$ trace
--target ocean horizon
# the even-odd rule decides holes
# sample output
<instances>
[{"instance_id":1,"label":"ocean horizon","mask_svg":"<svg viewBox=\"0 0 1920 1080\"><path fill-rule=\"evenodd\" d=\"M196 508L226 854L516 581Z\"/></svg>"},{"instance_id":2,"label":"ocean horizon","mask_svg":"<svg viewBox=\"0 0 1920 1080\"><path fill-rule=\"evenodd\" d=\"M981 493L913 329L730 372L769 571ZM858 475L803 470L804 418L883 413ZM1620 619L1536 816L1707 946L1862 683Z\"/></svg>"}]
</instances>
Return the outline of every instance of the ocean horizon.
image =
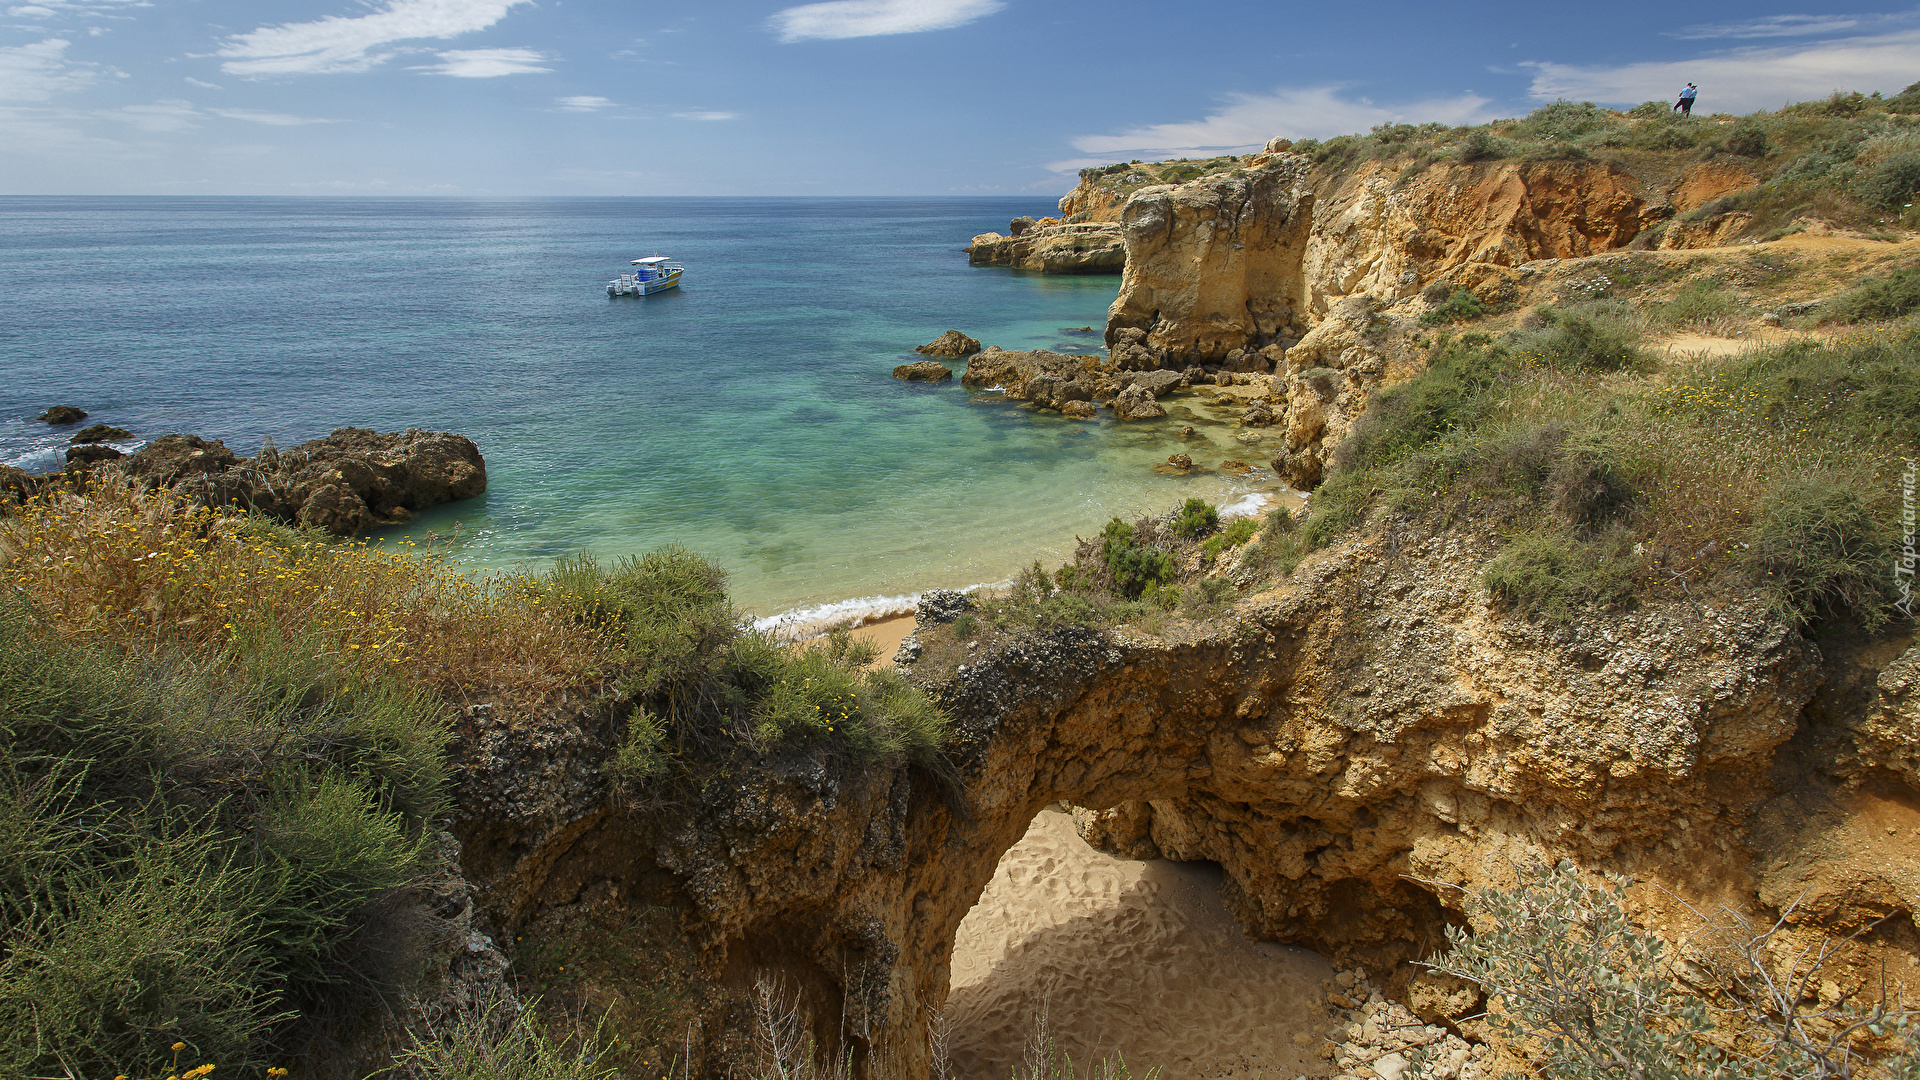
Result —
<instances>
[{"instance_id":1,"label":"ocean horizon","mask_svg":"<svg viewBox=\"0 0 1920 1080\"><path fill-rule=\"evenodd\" d=\"M992 584L1037 559L1053 566L1110 517L1159 512L1191 495L1250 511L1280 487L1275 478L1156 474L1151 467L1178 450L1207 468L1230 456L1254 457L1224 420L1177 407L1161 422L1073 421L958 384L925 385L892 379L891 369L949 328L1005 348L1095 353L1119 276L1045 276L969 265L963 250L973 235L1054 211L1053 200L1021 197L543 198L14 197L0 198L8 243L0 258L10 313L0 324L0 461L30 469L56 468L68 434L29 419L52 404L71 404L134 434L123 449L174 431L220 439L242 455L319 437L338 427L447 429L474 439L488 463L487 494L431 510L376 539L427 537L457 565L475 571L534 570L582 550L606 559L677 544L709 555L728 569L736 602L755 617L812 625L902 611L922 589ZM607 298L604 284L637 256L667 254L688 267L681 288L649 298Z\"/></svg>"}]
</instances>

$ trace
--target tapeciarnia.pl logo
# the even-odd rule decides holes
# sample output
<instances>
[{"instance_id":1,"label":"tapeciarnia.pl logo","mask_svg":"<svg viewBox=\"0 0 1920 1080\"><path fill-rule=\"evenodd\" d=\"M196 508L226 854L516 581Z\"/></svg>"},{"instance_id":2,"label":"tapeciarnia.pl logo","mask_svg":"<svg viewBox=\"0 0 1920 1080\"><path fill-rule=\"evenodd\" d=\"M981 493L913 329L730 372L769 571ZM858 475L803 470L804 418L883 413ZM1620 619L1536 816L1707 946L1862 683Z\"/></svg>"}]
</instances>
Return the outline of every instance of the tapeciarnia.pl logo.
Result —
<instances>
[{"instance_id":1,"label":"tapeciarnia.pl logo","mask_svg":"<svg viewBox=\"0 0 1920 1080\"><path fill-rule=\"evenodd\" d=\"M1904 461L1905 468L1900 477L1902 497L1902 512L1901 521L1902 545L1896 556L1894 568L1894 583L1898 598L1894 605L1909 619L1914 618L1913 601L1913 583L1916 570L1916 460L1909 458Z\"/></svg>"}]
</instances>

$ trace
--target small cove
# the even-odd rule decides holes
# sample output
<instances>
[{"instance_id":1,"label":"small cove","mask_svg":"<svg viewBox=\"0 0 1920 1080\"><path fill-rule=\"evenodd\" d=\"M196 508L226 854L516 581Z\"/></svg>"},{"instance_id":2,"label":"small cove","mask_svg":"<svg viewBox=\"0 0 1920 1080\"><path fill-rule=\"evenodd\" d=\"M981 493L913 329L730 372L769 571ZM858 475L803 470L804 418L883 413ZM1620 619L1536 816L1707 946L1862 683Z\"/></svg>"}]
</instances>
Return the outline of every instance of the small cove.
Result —
<instances>
[{"instance_id":1,"label":"small cove","mask_svg":"<svg viewBox=\"0 0 1920 1080\"><path fill-rule=\"evenodd\" d=\"M737 602L756 616L803 610L851 615L898 609L914 591L997 582L1036 558L1056 564L1109 517L1159 511L1192 494L1226 504L1278 488L1274 481L1211 471L1226 457L1263 465L1269 453L1239 441L1230 416L1192 397L1170 399L1167 419L1140 424L1073 421L951 385L904 384L888 375L919 344L952 327L1002 347L1097 352L1101 326L1117 277L1042 277L968 265L961 249L972 235L1052 210L1050 199L578 199L493 201L376 199L46 199L0 198L9 243L0 260L10 310L0 332L0 462L52 468L64 436L25 419L56 403L72 403L141 437L184 431L222 439L243 455L316 437L338 426L445 429L473 437L487 458L491 488L482 498L433 510L395 536L434 535L462 568L529 569L578 550L609 558L677 543L713 556L730 570ZM683 289L654 298L608 300L602 283L634 256L667 253L690 267ZM1184 477L1152 471L1177 450L1204 467Z\"/></svg>"}]
</instances>

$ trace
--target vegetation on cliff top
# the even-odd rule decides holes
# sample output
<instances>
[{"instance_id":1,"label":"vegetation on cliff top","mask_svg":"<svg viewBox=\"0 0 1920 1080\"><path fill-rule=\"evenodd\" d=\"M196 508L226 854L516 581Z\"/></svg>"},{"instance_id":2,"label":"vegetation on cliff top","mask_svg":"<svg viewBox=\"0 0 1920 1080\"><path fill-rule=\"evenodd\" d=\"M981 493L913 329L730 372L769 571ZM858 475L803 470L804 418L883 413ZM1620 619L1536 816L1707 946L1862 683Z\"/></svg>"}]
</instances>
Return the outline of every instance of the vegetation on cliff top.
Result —
<instances>
[{"instance_id":1,"label":"vegetation on cliff top","mask_svg":"<svg viewBox=\"0 0 1920 1080\"><path fill-rule=\"evenodd\" d=\"M1311 159L1323 175L1334 179L1370 161L1391 165L1404 179L1441 162L1593 160L1611 162L1636 175L1659 176L1694 162L1721 161L1752 173L1760 184L1687 212L1686 219L1702 220L1733 211L1753 215L1740 231L1751 236L1780 236L1804 216L1870 230L1894 224L1920 229L1920 210L1912 206L1920 181L1920 82L1890 98L1837 91L1831 97L1737 117L1724 114L1693 116L1672 113L1669 102L1652 101L1622 112L1585 102L1556 101L1523 117L1474 126L1384 123L1366 133L1298 141L1290 149ZM1148 184L1176 183L1243 170L1252 156L1119 164L1082 169L1081 181L1120 198Z\"/></svg>"},{"instance_id":2,"label":"vegetation on cliff top","mask_svg":"<svg viewBox=\"0 0 1920 1080\"><path fill-rule=\"evenodd\" d=\"M446 755L455 703L484 699L533 713L564 700L589 701L630 719L608 768L632 781L710 771L743 753L826 752L858 766L892 754L937 766L945 718L895 675L860 672L867 655L844 639L797 651L747 629L728 603L719 568L683 550L601 565L587 558L565 560L550 573L474 581L426 555L391 552L197 508L106 476L87 489L33 499L0 520L0 942L0 1074L161 1077L186 1060L217 1063L223 1075L325 1056L327 1036L421 983L434 922L413 914L452 870L442 833L453 793Z\"/></svg>"},{"instance_id":3,"label":"vegetation on cliff top","mask_svg":"<svg viewBox=\"0 0 1920 1080\"><path fill-rule=\"evenodd\" d=\"M1894 617L1892 568L1901 460L1920 451L1920 331L1899 325L1862 331L1828 342L1801 341L1726 358L1658 364L1640 352L1631 311L1600 302L1549 309L1532 331L1444 338L1434 344L1427 370L1380 394L1341 448L1299 541L1302 551L1327 543L1380 505L1396 514L1495 529L1505 541L1485 572L1494 599L1528 615L1563 621L1590 605L1621 607L1649 596L1725 600L1758 594L1801 626L1843 616L1873 630Z\"/></svg>"}]
</instances>

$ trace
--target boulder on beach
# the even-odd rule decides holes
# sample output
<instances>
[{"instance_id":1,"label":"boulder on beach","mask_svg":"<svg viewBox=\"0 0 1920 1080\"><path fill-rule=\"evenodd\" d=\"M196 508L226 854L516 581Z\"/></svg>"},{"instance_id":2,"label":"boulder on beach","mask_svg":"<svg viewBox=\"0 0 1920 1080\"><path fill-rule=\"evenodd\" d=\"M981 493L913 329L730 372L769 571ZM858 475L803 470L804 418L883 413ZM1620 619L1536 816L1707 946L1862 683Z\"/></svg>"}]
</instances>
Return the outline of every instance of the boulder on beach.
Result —
<instances>
[{"instance_id":1,"label":"boulder on beach","mask_svg":"<svg viewBox=\"0 0 1920 1080\"><path fill-rule=\"evenodd\" d=\"M1140 387L1157 399L1181 387L1186 378L1183 373L1169 370L1145 371L1121 372L1114 376L1117 386L1122 389L1129 387Z\"/></svg>"},{"instance_id":2,"label":"boulder on beach","mask_svg":"<svg viewBox=\"0 0 1920 1080\"><path fill-rule=\"evenodd\" d=\"M76 407L64 405L56 405L48 409L42 414L34 418L54 426L63 426L76 423L90 415L85 411Z\"/></svg>"},{"instance_id":3,"label":"boulder on beach","mask_svg":"<svg viewBox=\"0 0 1920 1080\"><path fill-rule=\"evenodd\" d=\"M940 363L931 360L896 366L893 370L893 377L907 381L944 382L953 379L953 371Z\"/></svg>"},{"instance_id":4,"label":"boulder on beach","mask_svg":"<svg viewBox=\"0 0 1920 1080\"><path fill-rule=\"evenodd\" d=\"M71 438L70 442L76 444L95 443L131 439L132 433L124 429L104 424L95 424L77 431Z\"/></svg>"},{"instance_id":5,"label":"boulder on beach","mask_svg":"<svg viewBox=\"0 0 1920 1080\"><path fill-rule=\"evenodd\" d=\"M970 356L981 351L982 346L978 341L956 330L949 330L933 342L917 347L914 351L924 355L944 358L957 359Z\"/></svg>"}]
</instances>

